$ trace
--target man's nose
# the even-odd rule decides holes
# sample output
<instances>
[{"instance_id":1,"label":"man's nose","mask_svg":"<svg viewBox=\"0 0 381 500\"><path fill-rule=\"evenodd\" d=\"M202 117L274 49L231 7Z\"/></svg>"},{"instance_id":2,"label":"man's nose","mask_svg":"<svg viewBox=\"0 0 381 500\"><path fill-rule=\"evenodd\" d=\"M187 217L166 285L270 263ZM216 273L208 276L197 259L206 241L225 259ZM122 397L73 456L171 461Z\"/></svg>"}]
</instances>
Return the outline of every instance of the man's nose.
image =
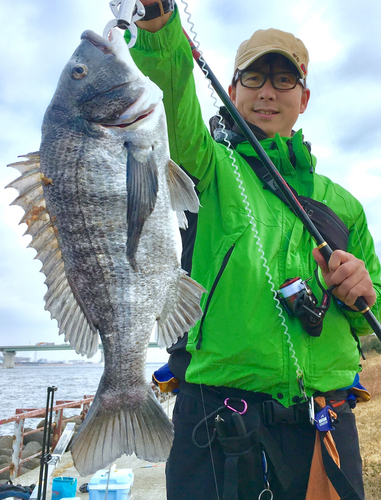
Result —
<instances>
[{"instance_id":1,"label":"man's nose","mask_svg":"<svg viewBox=\"0 0 381 500\"><path fill-rule=\"evenodd\" d=\"M276 97L276 92L269 78L267 80L263 86L263 87L259 89L259 92L258 97L263 99L268 98L266 99L271 99Z\"/></svg>"}]
</instances>

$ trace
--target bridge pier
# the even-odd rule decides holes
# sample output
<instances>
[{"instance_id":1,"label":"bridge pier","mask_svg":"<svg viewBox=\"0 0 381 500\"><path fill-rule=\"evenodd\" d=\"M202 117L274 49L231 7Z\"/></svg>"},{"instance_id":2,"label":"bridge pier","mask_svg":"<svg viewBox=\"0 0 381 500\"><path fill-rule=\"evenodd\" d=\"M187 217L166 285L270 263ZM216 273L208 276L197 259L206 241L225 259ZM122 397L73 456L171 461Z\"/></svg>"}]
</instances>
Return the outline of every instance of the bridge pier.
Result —
<instances>
[{"instance_id":1,"label":"bridge pier","mask_svg":"<svg viewBox=\"0 0 381 500\"><path fill-rule=\"evenodd\" d=\"M3 367L6 368L14 368L15 364L15 360L16 352L14 351L4 351L3 354Z\"/></svg>"}]
</instances>

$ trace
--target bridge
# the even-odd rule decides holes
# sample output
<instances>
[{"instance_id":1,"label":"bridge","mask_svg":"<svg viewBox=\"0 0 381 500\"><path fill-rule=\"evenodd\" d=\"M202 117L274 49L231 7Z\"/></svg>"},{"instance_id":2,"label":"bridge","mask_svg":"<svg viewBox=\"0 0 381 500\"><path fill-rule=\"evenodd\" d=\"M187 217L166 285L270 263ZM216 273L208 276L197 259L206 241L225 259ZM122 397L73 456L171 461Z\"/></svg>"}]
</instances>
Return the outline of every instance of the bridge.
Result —
<instances>
[{"instance_id":1,"label":"bridge","mask_svg":"<svg viewBox=\"0 0 381 500\"><path fill-rule=\"evenodd\" d=\"M68 344L57 344L45 342L42 342L35 345L28 345L6 346L0 346L0 350L3 354L4 359L3 362L3 368L14 368L16 352L25 351L41 351L64 350L75 350ZM155 342L150 342L148 347L151 348L158 347L158 344ZM102 352L102 360L103 358L103 346L100 342L99 348Z\"/></svg>"}]
</instances>

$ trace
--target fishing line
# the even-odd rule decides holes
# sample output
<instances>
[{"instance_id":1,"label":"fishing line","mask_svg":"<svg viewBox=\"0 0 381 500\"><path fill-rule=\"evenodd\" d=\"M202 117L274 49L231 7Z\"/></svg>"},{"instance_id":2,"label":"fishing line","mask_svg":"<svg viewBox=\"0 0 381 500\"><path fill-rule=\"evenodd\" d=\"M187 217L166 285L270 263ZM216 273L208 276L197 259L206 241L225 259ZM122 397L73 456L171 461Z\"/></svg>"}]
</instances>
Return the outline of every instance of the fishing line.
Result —
<instances>
[{"instance_id":1,"label":"fishing line","mask_svg":"<svg viewBox=\"0 0 381 500\"><path fill-rule=\"evenodd\" d=\"M297 358L288 328L281 304L277 297L277 291L273 282L273 278L270 272L259 234L246 193L236 160L233 154L233 149L220 113L215 91L208 79L208 88L210 89L214 107L217 109L217 114L224 138L236 179L245 209L255 240L268 283L273 296L284 333L289 349L290 354L296 369L297 380L300 380L304 377ZM190 33L192 33L194 43L198 51L201 55L200 59L202 63L202 68L206 79L208 71L205 66L202 51L199 49L200 45L197 39L197 33L194 29L194 23L190 20L191 15L188 9L189 6L185 0L180 0L184 6L184 11L187 16L187 20L190 25ZM261 195L278 225L281 229L281 226L271 207L264 196L261 189L254 183L256 189ZM286 235L287 238L290 242L290 238Z\"/></svg>"},{"instance_id":2,"label":"fishing line","mask_svg":"<svg viewBox=\"0 0 381 500\"><path fill-rule=\"evenodd\" d=\"M105 492L104 500L107 500L108 495L109 487L110 476L114 469L115 469L116 465L111 463L109 469L107 473L107 482Z\"/></svg>"}]
</instances>

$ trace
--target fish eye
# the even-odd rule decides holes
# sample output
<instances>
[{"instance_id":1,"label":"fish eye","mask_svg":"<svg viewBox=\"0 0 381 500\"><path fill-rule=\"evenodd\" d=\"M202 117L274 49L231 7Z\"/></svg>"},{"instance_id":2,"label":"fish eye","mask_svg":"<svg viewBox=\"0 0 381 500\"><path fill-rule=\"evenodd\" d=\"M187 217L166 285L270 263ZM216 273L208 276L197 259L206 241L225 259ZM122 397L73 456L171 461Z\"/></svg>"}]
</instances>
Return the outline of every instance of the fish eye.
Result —
<instances>
[{"instance_id":1,"label":"fish eye","mask_svg":"<svg viewBox=\"0 0 381 500\"><path fill-rule=\"evenodd\" d=\"M78 79L82 79L87 76L88 70L88 69L86 65L82 64L76 64L72 69L71 74L73 78Z\"/></svg>"}]
</instances>

